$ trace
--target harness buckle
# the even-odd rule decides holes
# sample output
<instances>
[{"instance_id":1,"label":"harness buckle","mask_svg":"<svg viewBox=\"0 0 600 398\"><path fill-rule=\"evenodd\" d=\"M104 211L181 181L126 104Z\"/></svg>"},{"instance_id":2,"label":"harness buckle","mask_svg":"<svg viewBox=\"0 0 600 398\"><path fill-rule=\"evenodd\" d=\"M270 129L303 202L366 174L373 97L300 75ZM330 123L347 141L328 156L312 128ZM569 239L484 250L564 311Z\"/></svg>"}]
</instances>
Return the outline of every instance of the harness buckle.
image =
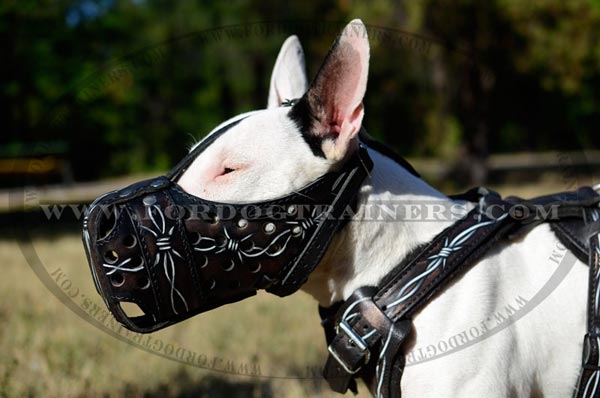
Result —
<instances>
[{"instance_id":1,"label":"harness buckle","mask_svg":"<svg viewBox=\"0 0 600 398\"><path fill-rule=\"evenodd\" d=\"M355 374L362 369L363 365L369 362L370 358L370 351L367 344L352 328L345 320L342 320L338 326L348 338L348 345L353 348L357 348L361 356L364 356L364 361L360 361L355 365L348 363L336 350L333 343L328 346L328 350L331 355L342 367L348 374Z\"/></svg>"},{"instance_id":2,"label":"harness buckle","mask_svg":"<svg viewBox=\"0 0 600 398\"><path fill-rule=\"evenodd\" d=\"M583 344L583 350L582 367L585 369L596 370L600 370L600 333L586 333Z\"/></svg>"}]
</instances>

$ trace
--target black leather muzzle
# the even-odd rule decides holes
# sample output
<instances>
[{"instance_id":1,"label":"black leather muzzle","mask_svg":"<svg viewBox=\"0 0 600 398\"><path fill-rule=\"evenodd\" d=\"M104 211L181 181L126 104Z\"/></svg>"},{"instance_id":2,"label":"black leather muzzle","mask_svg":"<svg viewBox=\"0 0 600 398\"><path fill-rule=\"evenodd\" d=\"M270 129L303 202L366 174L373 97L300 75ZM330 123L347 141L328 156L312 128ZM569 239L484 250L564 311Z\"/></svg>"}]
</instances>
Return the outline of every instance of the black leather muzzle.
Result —
<instances>
[{"instance_id":1,"label":"black leather muzzle","mask_svg":"<svg viewBox=\"0 0 600 398\"><path fill-rule=\"evenodd\" d=\"M231 204L211 202L186 193L176 182L195 157L232 125L210 136L166 176L140 182L98 198L90 207L84 220L83 239L96 287L116 319L126 327L137 332L152 332L204 311L254 295L258 289L264 289L282 297L298 290L321 259L335 233L349 216L355 196L372 165L365 148L361 146L339 171L328 173L299 191L275 200L249 204ZM145 312L143 316L129 317L121 306L122 301L135 303Z\"/></svg>"}]
</instances>

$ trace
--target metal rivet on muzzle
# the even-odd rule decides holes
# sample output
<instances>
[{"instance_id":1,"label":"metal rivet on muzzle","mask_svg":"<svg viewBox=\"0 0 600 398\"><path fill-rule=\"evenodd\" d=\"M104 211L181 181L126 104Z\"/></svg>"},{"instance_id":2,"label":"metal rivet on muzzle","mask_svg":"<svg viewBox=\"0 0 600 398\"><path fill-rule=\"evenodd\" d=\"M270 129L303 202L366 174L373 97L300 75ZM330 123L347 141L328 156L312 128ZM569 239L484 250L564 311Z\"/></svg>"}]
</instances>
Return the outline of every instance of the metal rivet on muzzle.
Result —
<instances>
[{"instance_id":1,"label":"metal rivet on muzzle","mask_svg":"<svg viewBox=\"0 0 600 398\"><path fill-rule=\"evenodd\" d=\"M270 234L274 232L275 232L276 227L274 223L270 222L269 222L264 225L264 229L265 233Z\"/></svg>"},{"instance_id":2,"label":"metal rivet on muzzle","mask_svg":"<svg viewBox=\"0 0 600 398\"><path fill-rule=\"evenodd\" d=\"M243 228L247 227L248 223L248 220L244 219L239 219L237 223L237 225L239 228Z\"/></svg>"},{"instance_id":3,"label":"metal rivet on muzzle","mask_svg":"<svg viewBox=\"0 0 600 398\"><path fill-rule=\"evenodd\" d=\"M164 185L164 183L163 179L159 179L155 181L153 181L150 185L150 186L156 188L160 187Z\"/></svg>"},{"instance_id":4,"label":"metal rivet on muzzle","mask_svg":"<svg viewBox=\"0 0 600 398\"><path fill-rule=\"evenodd\" d=\"M156 198L154 195L150 195L145 197L144 196L143 201L144 205L149 206L154 205L156 202Z\"/></svg>"}]
</instances>

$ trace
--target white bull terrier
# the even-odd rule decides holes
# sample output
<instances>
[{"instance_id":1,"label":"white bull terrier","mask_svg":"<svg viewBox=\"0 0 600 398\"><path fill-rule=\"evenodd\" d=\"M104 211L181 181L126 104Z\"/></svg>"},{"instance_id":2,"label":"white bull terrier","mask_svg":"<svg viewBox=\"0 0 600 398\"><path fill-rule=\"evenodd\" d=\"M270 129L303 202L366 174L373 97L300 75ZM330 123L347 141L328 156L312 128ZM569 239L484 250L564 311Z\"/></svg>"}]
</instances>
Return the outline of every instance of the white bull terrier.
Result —
<instances>
[{"instance_id":1,"label":"white bull terrier","mask_svg":"<svg viewBox=\"0 0 600 398\"><path fill-rule=\"evenodd\" d=\"M587 266L573 258L574 265L557 287L545 300L516 322L510 322L510 312L532 298L558 267L550 258L558 252L569 255L547 225L540 225L515 242L501 244L438 295L414 317L411 337L404 345L408 361L399 388L405 398L444 397L569 397L573 393L579 372L586 317ZM365 27L360 20L354 20L346 27L309 87L306 77L303 50L296 36L290 36L283 45L273 71L267 109L250 112L229 120L245 118L198 156L178 182L190 194L220 202L243 203L272 199L298 190L329 171L336 169L358 148L358 133L362 125L364 113L363 99L367 85L370 49ZM359 287L377 284L415 247L430 240L453 220L417 221L365 220L365 214L360 211L335 237L326 254L303 288L323 306L346 299ZM389 202L425 203L433 201L451 206L453 201L388 157L370 147L374 168L359 192L358 204ZM489 332L499 315L508 320L508 326L481 341L447 355L440 355L454 335L454 342ZM280 107L284 101L303 97L293 107Z\"/></svg>"}]
</instances>

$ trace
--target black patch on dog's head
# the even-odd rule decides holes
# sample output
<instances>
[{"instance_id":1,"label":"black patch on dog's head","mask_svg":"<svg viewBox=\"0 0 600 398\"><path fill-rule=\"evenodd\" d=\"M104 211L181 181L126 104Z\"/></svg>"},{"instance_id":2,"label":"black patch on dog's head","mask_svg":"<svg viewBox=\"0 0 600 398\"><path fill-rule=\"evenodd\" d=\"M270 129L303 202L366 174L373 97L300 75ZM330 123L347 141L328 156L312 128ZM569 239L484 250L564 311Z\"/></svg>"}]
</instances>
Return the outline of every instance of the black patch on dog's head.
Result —
<instances>
[{"instance_id":1,"label":"black patch on dog's head","mask_svg":"<svg viewBox=\"0 0 600 398\"><path fill-rule=\"evenodd\" d=\"M319 156L325 158L325 155L322 149L322 140L320 137L313 133L313 129L318 120L313 114L306 94L293 105L288 114L297 127L300 131L304 139L315 156Z\"/></svg>"}]
</instances>

